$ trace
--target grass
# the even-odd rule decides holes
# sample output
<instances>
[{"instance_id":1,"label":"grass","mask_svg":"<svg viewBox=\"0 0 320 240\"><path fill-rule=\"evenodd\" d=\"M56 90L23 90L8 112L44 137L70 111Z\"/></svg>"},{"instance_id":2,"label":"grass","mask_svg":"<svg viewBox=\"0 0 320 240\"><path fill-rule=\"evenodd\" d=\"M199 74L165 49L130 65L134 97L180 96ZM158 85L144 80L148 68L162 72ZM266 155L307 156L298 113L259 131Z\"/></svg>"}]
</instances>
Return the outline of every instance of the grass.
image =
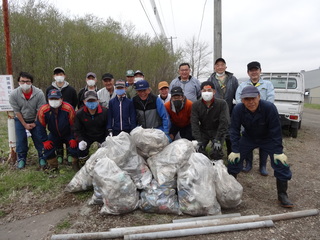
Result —
<instances>
[{"instance_id":1,"label":"grass","mask_svg":"<svg viewBox=\"0 0 320 240\"><path fill-rule=\"evenodd\" d=\"M65 220L61 221L61 222L57 224L56 228L58 229L56 230L60 230L60 231L64 229L69 229L71 227L71 223L67 220Z\"/></svg>"},{"instance_id":2,"label":"grass","mask_svg":"<svg viewBox=\"0 0 320 240\"><path fill-rule=\"evenodd\" d=\"M320 104L314 104L304 103L304 107L306 108L315 109L320 109Z\"/></svg>"}]
</instances>

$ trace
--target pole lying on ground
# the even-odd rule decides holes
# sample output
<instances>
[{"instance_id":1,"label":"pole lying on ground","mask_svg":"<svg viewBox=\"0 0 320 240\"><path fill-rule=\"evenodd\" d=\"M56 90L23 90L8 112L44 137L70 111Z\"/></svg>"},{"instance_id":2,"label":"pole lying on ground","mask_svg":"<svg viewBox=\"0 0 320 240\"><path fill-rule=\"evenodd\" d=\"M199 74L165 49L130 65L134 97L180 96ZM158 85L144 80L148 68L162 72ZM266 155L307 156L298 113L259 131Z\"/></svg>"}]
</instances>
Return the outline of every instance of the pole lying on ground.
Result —
<instances>
[{"instance_id":1,"label":"pole lying on ground","mask_svg":"<svg viewBox=\"0 0 320 240\"><path fill-rule=\"evenodd\" d=\"M183 229L170 231L166 231L146 233L126 235L124 237L125 240L142 239L148 239L169 238L178 237L191 236L208 234L225 232L234 231L245 230L259 228L268 227L272 227L274 226L273 221L269 220L265 221L251 222L248 223L234 224L217 226L198 228Z\"/></svg>"},{"instance_id":2,"label":"pole lying on ground","mask_svg":"<svg viewBox=\"0 0 320 240\"><path fill-rule=\"evenodd\" d=\"M176 219L172 220L173 223L186 222L196 221L203 220L220 219L224 218L239 217L242 215L239 213L234 213L232 214L228 214L216 215L210 216L196 217L190 218Z\"/></svg>"},{"instance_id":3,"label":"pole lying on ground","mask_svg":"<svg viewBox=\"0 0 320 240\"><path fill-rule=\"evenodd\" d=\"M246 216L239 217L233 218L217 219L200 221L180 223L180 226L183 226L182 229L222 225L238 223L246 223L243 221L250 222L254 222L264 220L269 220L278 221L311 216L320 214L318 209L311 209L309 210L305 210L273 215L259 217L258 215ZM71 234L66 234L52 235L51 240L60 240L83 239L100 239L117 238L132 234L139 233L155 231L162 231L159 229L163 228L162 232L163 231L175 230L179 228L173 228L175 223L168 224L152 225L145 226L122 228L113 228L108 232L85 233ZM209 223L212 225L204 225ZM168 228L166 230L164 226ZM157 227L157 229L153 228Z\"/></svg>"}]
</instances>

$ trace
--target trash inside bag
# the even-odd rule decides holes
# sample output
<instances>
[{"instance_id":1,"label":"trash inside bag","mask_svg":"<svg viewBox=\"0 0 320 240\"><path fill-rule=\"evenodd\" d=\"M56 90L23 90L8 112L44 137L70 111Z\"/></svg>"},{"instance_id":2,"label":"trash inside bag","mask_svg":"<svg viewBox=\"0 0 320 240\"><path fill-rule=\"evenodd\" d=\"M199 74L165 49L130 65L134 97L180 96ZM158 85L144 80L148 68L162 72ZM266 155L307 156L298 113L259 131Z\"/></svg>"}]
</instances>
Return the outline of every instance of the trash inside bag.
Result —
<instances>
[{"instance_id":1,"label":"trash inside bag","mask_svg":"<svg viewBox=\"0 0 320 240\"><path fill-rule=\"evenodd\" d=\"M111 214L116 215L130 212L135 210L139 205L139 194L134 183L133 182L127 172L121 170L113 161L108 158L103 158L98 161L95 166L94 170L94 174L93 178L96 185L100 189L103 200L104 205L99 213L104 214Z\"/></svg>"},{"instance_id":2,"label":"trash inside bag","mask_svg":"<svg viewBox=\"0 0 320 240\"><path fill-rule=\"evenodd\" d=\"M211 162L206 156L201 153L192 153L188 161L188 164L185 164L183 168L178 171L178 180L177 178L179 204L181 212L187 214L194 216L208 215L212 215L221 214L221 209L220 205L217 201L216 196L214 178L214 171L213 166Z\"/></svg>"},{"instance_id":3,"label":"trash inside bag","mask_svg":"<svg viewBox=\"0 0 320 240\"><path fill-rule=\"evenodd\" d=\"M175 141L167 146L159 153L147 159L147 162L152 173L156 181L161 185L165 185L170 188L176 188L176 176L177 172L183 165L187 163L188 159L195 150L194 146L192 142L186 139L180 139Z\"/></svg>"},{"instance_id":4,"label":"trash inside bag","mask_svg":"<svg viewBox=\"0 0 320 240\"><path fill-rule=\"evenodd\" d=\"M169 143L168 139L164 132L158 129L154 129L148 128L145 129L141 127L135 127L130 133L135 144L136 145L138 154L145 158L146 159L156 154L164 149Z\"/></svg>"},{"instance_id":5,"label":"trash inside bag","mask_svg":"<svg viewBox=\"0 0 320 240\"><path fill-rule=\"evenodd\" d=\"M142 211L152 213L165 213L180 214L178 200L177 195L175 189L166 187L167 186L161 186L153 179L149 187L143 190L140 195L141 198L139 207Z\"/></svg>"},{"instance_id":6,"label":"trash inside bag","mask_svg":"<svg viewBox=\"0 0 320 240\"><path fill-rule=\"evenodd\" d=\"M243 188L241 184L231 175L230 176L227 170L227 167L224 165L223 160L217 160L219 161L214 161L214 167L213 165L215 177L215 185L217 197L217 199L220 204L222 208L233 208L237 206L241 203L242 194L243 192Z\"/></svg>"}]
</instances>

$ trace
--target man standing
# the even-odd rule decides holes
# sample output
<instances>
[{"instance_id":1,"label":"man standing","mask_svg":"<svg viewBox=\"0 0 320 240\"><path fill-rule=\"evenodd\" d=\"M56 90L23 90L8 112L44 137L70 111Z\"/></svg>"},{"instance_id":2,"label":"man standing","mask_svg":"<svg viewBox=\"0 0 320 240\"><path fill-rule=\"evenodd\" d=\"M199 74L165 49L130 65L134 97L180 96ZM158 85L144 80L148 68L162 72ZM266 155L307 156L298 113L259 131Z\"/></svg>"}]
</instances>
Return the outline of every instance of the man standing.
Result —
<instances>
[{"instance_id":1,"label":"man standing","mask_svg":"<svg viewBox=\"0 0 320 240\"><path fill-rule=\"evenodd\" d=\"M228 130L229 120L230 119L228 107L226 101L218 98L214 98L215 90L214 85L211 81L206 81L201 84L201 91L202 99L199 100L193 103L192 107L191 116L191 120L192 134L194 138L198 141L199 145L199 151L206 155L207 155L205 149L210 140L214 146L209 154L209 158L216 160L223 158L222 145Z\"/></svg>"},{"instance_id":2,"label":"man standing","mask_svg":"<svg viewBox=\"0 0 320 240\"><path fill-rule=\"evenodd\" d=\"M223 58L219 58L215 60L214 68L214 72L208 79L208 81L212 82L214 84L215 88L215 98L218 98L223 99L227 102L229 110L230 115L231 117L232 110L235 104L235 97L237 89L239 84L237 79L233 74L233 73L226 71L227 68L225 60ZM228 155L232 152L231 148L231 144L229 136L227 133L225 141L226 140L227 151Z\"/></svg>"},{"instance_id":3,"label":"man standing","mask_svg":"<svg viewBox=\"0 0 320 240\"><path fill-rule=\"evenodd\" d=\"M197 99L199 99L201 95L200 86L200 81L192 76L190 75L191 71L190 66L188 63L181 63L179 66L179 72L180 76L174 79L170 84L169 90L170 92L173 87L181 87L183 90L184 94L187 98L188 99L193 102L197 101Z\"/></svg>"},{"instance_id":4,"label":"man standing","mask_svg":"<svg viewBox=\"0 0 320 240\"><path fill-rule=\"evenodd\" d=\"M135 84L134 75L134 71L132 70L127 70L126 73L126 97L130 99L131 99L135 96L136 96Z\"/></svg>"},{"instance_id":5,"label":"man standing","mask_svg":"<svg viewBox=\"0 0 320 240\"><path fill-rule=\"evenodd\" d=\"M115 86L116 90L115 91L117 95L115 98L111 99L109 103L108 116L108 130L113 136L117 136L122 131L129 133L136 127L136 112L132 101L126 97L125 86L125 82L122 80L117 80Z\"/></svg>"},{"instance_id":6,"label":"man standing","mask_svg":"<svg viewBox=\"0 0 320 240\"><path fill-rule=\"evenodd\" d=\"M159 93L158 97L161 99L163 103L169 102L171 97L171 94L169 92L169 86L167 82L165 81L161 81L160 83L159 81L158 87Z\"/></svg>"},{"instance_id":7,"label":"man standing","mask_svg":"<svg viewBox=\"0 0 320 240\"><path fill-rule=\"evenodd\" d=\"M96 74L92 72L88 72L86 76L86 86L79 91L78 96L78 109L79 109L84 106L84 96L87 91L93 91L97 92L98 90L97 86L97 81Z\"/></svg>"},{"instance_id":8,"label":"man standing","mask_svg":"<svg viewBox=\"0 0 320 240\"><path fill-rule=\"evenodd\" d=\"M261 99L264 100L274 103L275 94L274 93L274 87L271 81L263 80L260 78L261 70L261 66L259 62L253 61L254 62L250 62L247 66L247 72L250 78L249 80L240 84L236 92L236 99L237 103L241 103L241 93L243 89L247 86L255 86L259 90ZM259 168L261 175L265 176L269 175L266 169L266 165L268 156L268 154L262 150L259 150ZM249 172L252 168L253 155L252 153L247 156L246 161L246 165L243 169L244 172Z\"/></svg>"},{"instance_id":9,"label":"man standing","mask_svg":"<svg viewBox=\"0 0 320 240\"><path fill-rule=\"evenodd\" d=\"M150 89L149 84L146 80L141 80L136 83L136 87L137 95L133 99L134 106L136 111L137 119L137 124L145 128L156 128L162 130L167 136L170 140L169 133L169 121L165 107L161 100L156 95L152 94Z\"/></svg>"},{"instance_id":10,"label":"man standing","mask_svg":"<svg viewBox=\"0 0 320 240\"><path fill-rule=\"evenodd\" d=\"M76 112L75 122L74 127L75 134L79 144L78 154L80 166L83 166L89 157L89 151L90 147L94 142L103 143L108 134L107 127L107 109L102 107L99 103L98 98L96 91L86 91L84 95L84 106Z\"/></svg>"},{"instance_id":11,"label":"man standing","mask_svg":"<svg viewBox=\"0 0 320 240\"><path fill-rule=\"evenodd\" d=\"M38 159L40 167L44 167L46 165L46 161L44 160L42 152L43 146L38 134L37 135L38 127L35 121L36 120L37 112L42 105L47 104L43 93L40 89L33 86L33 76L26 72L20 72L18 79L19 87L13 90L9 98L9 102L15 114L15 118L16 144L16 150L18 159L17 162L17 168L22 169L25 167L28 150L28 140L26 130L30 132L35 147L38 153Z\"/></svg>"},{"instance_id":12,"label":"man standing","mask_svg":"<svg viewBox=\"0 0 320 240\"><path fill-rule=\"evenodd\" d=\"M62 144L66 144L68 153L69 153L72 159L72 164L74 171L79 169L77 154L77 148L78 144L74 136L73 129L75 114L74 108L68 103L63 101L61 91L55 89L51 89L48 94L48 100L49 104L45 104L39 109L38 114L39 134L41 139L43 143L44 151L44 156L49 166L52 171L58 171L58 162L55 151L57 147L61 146ZM49 131L49 135L47 135L46 126Z\"/></svg>"},{"instance_id":13,"label":"man standing","mask_svg":"<svg viewBox=\"0 0 320 240\"><path fill-rule=\"evenodd\" d=\"M173 141L174 140L177 134L180 133L181 138L185 138L191 141L193 140L190 120L191 116L192 102L185 97L183 91L181 87L174 87L171 91L171 99L170 101L165 103L165 107L170 117L171 122L171 126L169 132L170 137Z\"/></svg>"},{"instance_id":14,"label":"man standing","mask_svg":"<svg viewBox=\"0 0 320 240\"><path fill-rule=\"evenodd\" d=\"M105 87L101 89L97 92L98 98L100 102L100 103L103 107L108 108L109 101L116 96L116 94L114 88L114 80L113 75L109 73L105 73L102 77L103 84Z\"/></svg>"},{"instance_id":15,"label":"man standing","mask_svg":"<svg viewBox=\"0 0 320 240\"><path fill-rule=\"evenodd\" d=\"M282 207L293 207L293 205L288 198L287 194L288 182L292 176L288 163L287 157L283 152L281 126L277 109L274 104L264 100L260 100L260 94L259 89L251 85L244 88L241 92L241 97L242 103L236 105L233 111L232 116L230 130L230 134L233 152L229 156L228 172L235 177L242 169L243 161L252 150L258 147L269 155L271 159L271 165L274 170L274 175L277 181L277 185L278 199ZM243 126L244 130L241 135L241 126Z\"/></svg>"}]
</instances>

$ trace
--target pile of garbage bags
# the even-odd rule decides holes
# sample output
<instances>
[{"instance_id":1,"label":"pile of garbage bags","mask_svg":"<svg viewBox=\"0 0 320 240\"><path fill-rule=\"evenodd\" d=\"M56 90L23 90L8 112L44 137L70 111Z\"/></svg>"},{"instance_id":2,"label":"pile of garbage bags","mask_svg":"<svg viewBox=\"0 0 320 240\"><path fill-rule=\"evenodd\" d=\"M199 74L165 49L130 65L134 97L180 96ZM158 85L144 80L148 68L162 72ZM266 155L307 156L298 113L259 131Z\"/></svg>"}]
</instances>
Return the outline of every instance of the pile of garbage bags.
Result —
<instances>
[{"instance_id":1,"label":"pile of garbage bags","mask_svg":"<svg viewBox=\"0 0 320 240\"><path fill-rule=\"evenodd\" d=\"M75 175L64 190L68 192L84 191L93 188L93 195L87 204L103 204L100 213L117 215L130 212L139 208L143 211L153 213L189 214L195 216L221 214L221 208L232 208L238 206L241 202L243 189L239 182L227 173L227 169L221 160L212 162L205 155L196 152L196 142L185 139L180 139L169 144L167 136L159 129L144 129L137 126L130 134L123 132L114 137L108 136L99 149L88 159L86 163Z\"/></svg>"}]
</instances>

